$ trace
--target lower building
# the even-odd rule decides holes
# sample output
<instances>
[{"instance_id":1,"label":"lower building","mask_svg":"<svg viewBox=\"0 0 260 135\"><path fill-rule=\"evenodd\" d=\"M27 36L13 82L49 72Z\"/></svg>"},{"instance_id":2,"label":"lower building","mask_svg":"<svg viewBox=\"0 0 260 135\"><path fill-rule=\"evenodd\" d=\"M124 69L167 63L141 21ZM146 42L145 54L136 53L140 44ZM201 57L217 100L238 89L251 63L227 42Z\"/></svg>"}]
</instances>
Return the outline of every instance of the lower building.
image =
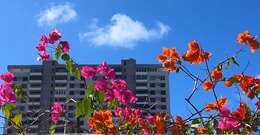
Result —
<instances>
[{"instance_id":1,"label":"lower building","mask_svg":"<svg viewBox=\"0 0 260 135\"><path fill-rule=\"evenodd\" d=\"M64 103L71 99L78 100L83 99L85 92L85 84L83 80L77 80L67 72L64 64L59 64L55 61L50 61L45 63L44 61L42 65L9 65L8 70L14 73L16 77L14 83L22 86L25 93L28 97L27 101L23 102L17 102L17 110L25 114L24 124L29 124L33 122L35 123L28 129L27 133L36 133L43 134L48 133L48 129L50 125L50 115L45 115L50 112L44 112L44 110L48 110L54 101L58 101ZM126 59L121 61L121 64L112 64L108 66L116 70L116 78L126 80L130 89L135 93L138 98L138 100L135 107L145 109L146 112L153 113L165 111L170 113L169 96L169 73L163 70L160 64L136 64L135 59ZM56 130L57 133L71 132L78 133L83 131L78 128L72 128L76 127L86 128L86 121L82 118L76 120L74 115L75 109L75 102L71 102L66 105L67 116L71 121L63 122L65 121L59 121ZM8 133L13 133L12 129L8 129ZM98 65L87 65L95 67ZM69 126L70 128L63 128Z\"/></svg>"}]
</instances>

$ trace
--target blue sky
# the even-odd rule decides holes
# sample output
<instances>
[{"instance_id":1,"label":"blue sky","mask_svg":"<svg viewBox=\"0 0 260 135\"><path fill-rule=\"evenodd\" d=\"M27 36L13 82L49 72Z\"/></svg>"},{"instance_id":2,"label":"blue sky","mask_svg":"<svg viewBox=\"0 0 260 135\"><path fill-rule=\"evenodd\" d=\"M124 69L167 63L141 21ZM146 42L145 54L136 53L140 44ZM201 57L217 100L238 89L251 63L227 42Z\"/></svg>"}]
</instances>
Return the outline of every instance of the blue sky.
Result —
<instances>
[{"instance_id":1,"label":"blue sky","mask_svg":"<svg viewBox=\"0 0 260 135\"><path fill-rule=\"evenodd\" d=\"M213 53L213 55L210 66L231 54L240 47L236 42L237 33L249 30L252 35L260 35L260 15L259 0L217 0L213 1L205 0L165 0L161 1L157 0L144 1L136 0L72 0L74 1L52 0L39 1L31 0L22 1L14 0L1 0L0 5L0 41L1 53L0 72L6 72L8 64L41 64L36 61L37 53L35 48L41 34L47 33L54 28L58 28L62 32L63 38L69 41L71 45L71 55L80 63L99 63L105 60L109 63L119 63L122 58L135 58L138 63L158 63L155 59L156 55L161 52L162 47L176 47L178 51L183 53L187 48L187 43L194 39L198 40L203 48ZM189 114L189 110L193 110L185 103L184 98L190 93L193 83L182 73L176 74L172 73L170 81L171 104L172 114L182 114L185 116ZM256 51L254 55L250 54L248 47L237 60L241 62L241 69L249 58L250 64L255 66L250 66L246 73L255 76L260 74L259 65L260 52ZM219 96L229 97L233 102L228 103L232 110L236 108L236 101L238 101L237 90L220 86L217 90ZM213 97L212 93L207 93L201 90L200 94L194 97L194 102L200 104L200 108L208 101L213 101ZM193 66L192 71L202 76L201 66ZM229 69L232 72L241 72L239 68L233 67ZM186 63L189 68L190 64Z\"/></svg>"}]
</instances>

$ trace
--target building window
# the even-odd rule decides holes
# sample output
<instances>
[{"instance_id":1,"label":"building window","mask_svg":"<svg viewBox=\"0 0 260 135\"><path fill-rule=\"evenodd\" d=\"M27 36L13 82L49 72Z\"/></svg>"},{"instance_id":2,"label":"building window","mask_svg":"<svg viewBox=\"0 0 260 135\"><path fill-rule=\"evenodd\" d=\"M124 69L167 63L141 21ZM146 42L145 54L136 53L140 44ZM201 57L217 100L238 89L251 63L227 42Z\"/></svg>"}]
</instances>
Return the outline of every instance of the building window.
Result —
<instances>
[{"instance_id":1,"label":"building window","mask_svg":"<svg viewBox=\"0 0 260 135\"><path fill-rule=\"evenodd\" d=\"M167 108L166 105L161 105L161 109L165 110Z\"/></svg>"},{"instance_id":2,"label":"building window","mask_svg":"<svg viewBox=\"0 0 260 135\"><path fill-rule=\"evenodd\" d=\"M28 77L23 77L22 80L24 81L28 81Z\"/></svg>"},{"instance_id":3,"label":"building window","mask_svg":"<svg viewBox=\"0 0 260 135\"><path fill-rule=\"evenodd\" d=\"M29 102L40 102L40 98L29 98Z\"/></svg>"},{"instance_id":4,"label":"building window","mask_svg":"<svg viewBox=\"0 0 260 135\"><path fill-rule=\"evenodd\" d=\"M80 83L80 88L85 88L85 84L83 82L81 85Z\"/></svg>"},{"instance_id":5,"label":"building window","mask_svg":"<svg viewBox=\"0 0 260 135\"><path fill-rule=\"evenodd\" d=\"M30 76L30 80L42 80L42 77L40 76Z\"/></svg>"},{"instance_id":6,"label":"building window","mask_svg":"<svg viewBox=\"0 0 260 135\"><path fill-rule=\"evenodd\" d=\"M155 102L157 100L154 98L150 98L150 99L151 102Z\"/></svg>"},{"instance_id":7,"label":"building window","mask_svg":"<svg viewBox=\"0 0 260 135\"><path fill-rule=\"evenodd\" d=\"M41 87L41 84L39 83L32 83L30 84L32 88Z\"/></svg>"},{"instance_id":8,"label":"building window","mask_svg":"<svg viewBox=\"0 0 260 135\"><path fill-rule=\"evenodd\" d=\"M155 95L155 91L150 91L150 93L151 95Z\"/></svg>"},{"instance_id":9,"label":"building window","mask_svg":"<svg viewBox=\"0 0 260 135\"><path fill-rule=\"evenodd\" d=\"M115 67L114 70L115 68L115 72L122 72L122 68L120 67Z\"/></svg>"},{"instance_id":10,"label":"building window","mask_svg":"<svg viewBox=\"0 0 260 135\"><path fill-rule=\"evenodd\" d=\"M80 95L85 95L85 91L80 91Z\"/></svg>"},{"instance_id":11,"label":"building window","mask_svg":"<svg viewBox=\"0 0 260 135\"><path fill-rule=\"evenodd\" d=\"M56 70L56 72L67 72L66 68L62 67L57 67Z\"/></svg>"},{"instance_id":12,"label":"building window","mask_svg":"<svg viewBox=\"0 0 260 135\"><path fill-rule=\"evenodd\" d=\"M150 83L150 87L154 88L155 87L155 83Z\"/></svg>"},{"instance_id":13,"label":"building window","mask_svg":"<svg viewBox=\"0 0 260 135\"><path fill-rule=\"evenodd\" d=\"M75 80L75 78L76 77L72 76L71 75L70 80L74 81L72 80Z\"/></svg>"},{"instance_id":14,"label":"building window","mask_svg":"<svg viewBox=\"0 0 260 135\"><path fill-rule=\"evenodd\" d=\"M66 87L68 85L65 83L57 83L56 82L55 87Z\"/></svg>"},{"instance_id":15,"label":"building window","mask_svg":"<svg viewBox=\"0 0 260 135\"><path fill-rule=\"evenodd\" d=\"M40 67L32 67L31 70L32 73L39 72L43 71L42 70L42 68Z\"/></svg>"},{"instance_id":16,"label":"building window","mask_svg":"<svg viewBox=\"0 0 260 135\"><path fill-rule=\"evenodd\" d=\"M148 90L146 89L138 89L134 92L137 94L147 94L148 92Z\"/></svg>"},{"instance_id":17,"label":"building window","mask_svg":"<svg viewBox=\"0 0 260 135\"><path fill-rule=\"evenodd\" d=\"M70 91L69 94L70 95L74 95L75 94L74 91Z\"/></svg>"},{"instance_id":18,"label":"building window","mask_svg":"<svg viewBox=\"0 0 260 135\"><path fill-rule=\"evenodd\" d=\"M55 76L55 80L67 80L67 76Z\"/></svg>"},{"instance_id":19,"label":"building window","mask_svg":"<svg viewBox=\"0 0 260 135\"><path fill-rule=\"evenodd\" d=\"M165 88L166 84L165 86L165 83L160 83L160 87Z\"/></svg>"},{"instance_id":20,"label":"building window","mask_svg":"<svg viewBox=\"0 0 260 135\"><path fill-rule=\"evenodd\" d=\"M29 94L34 95L40 95L40 91L29 91Z\"/></svg>"},{"instance_id":21,"label":"building window","mask_svg":"<svg viewBox=\"0 0 260 135\"><path fill-rule=\"evenodd\" d=\"M70 84L70 88L75 88L75 84Z\"/></svg>"},{"instance_id":22,"label":"building window","mask_svg":"<svg viewBox=\"0 0 260 135\"><path fill-rule=\"evenodd\" d=\"M147 97L145 96L140 96L139 98L138 96L138 101L136 102L146 102L147 101Z\"/></svg>"},{"instance_id":23,"label":"building window","mask_svg":"<svg viewBox=\"0 0 260 135\"><path fill-rule=\"evenodd\" d=\"M161 91L161 95L166 95L166 91L162 90L164 91Z\"/></svg>"},{"instance_id":24,"label":"building window","mask_svg":"<svg viewBox=\"0 0 260 135\"><path fill-rule=\"evenodd\" d=\"M166 98L161 98L161 102L166 102Z\"/></svg>"},{"instance_id":25,"label":"building window","mask_svg":"<svg viewBox=\"0 0 260 135\"><path fill-rule=\"evenodd\" d=\"M140 83L136 83L136 86L147 86L147 83L143 83L139 82Z\"/></svg>"},{"instance_id":26,"label":"building window","mask_svg":"<svg viewBox=\"0 0 260 135\"><path fill-rule=\"evenodd\" d=\"M147 75L136 75L136 79L139 80L147 80Z\"/></svg>"}]
</instances>

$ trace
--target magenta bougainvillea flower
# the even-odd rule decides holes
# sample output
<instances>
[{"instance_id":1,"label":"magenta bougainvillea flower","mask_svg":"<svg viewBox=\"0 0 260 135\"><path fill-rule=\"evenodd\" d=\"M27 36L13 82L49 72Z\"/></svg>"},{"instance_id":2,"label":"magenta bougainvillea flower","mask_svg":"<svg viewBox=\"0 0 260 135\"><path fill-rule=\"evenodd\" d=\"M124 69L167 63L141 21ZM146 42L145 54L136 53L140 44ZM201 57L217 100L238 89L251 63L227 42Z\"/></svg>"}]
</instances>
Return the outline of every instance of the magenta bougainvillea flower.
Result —
<instances>
[{"instance_id":1,"label":"magenta bougainvillea flower","mask_svg":"<svg viewBox=\"0 0 260 135\"><path fill-rule=\"evenodd\" d=\"M52 121L55 125L57 123L63 110L62 105L58 102L54 102L51 109L52 109L51 116Z\"/></svg>"},{"instance_id":2,"label":"magenta bougainvillea flower","mask_svg":"<svg viewBox=\"0 0 260 135\"><path fill-rule=\"evenodd\" d=\"M109 68L106 62L102 62L104 63L99 64L96 69L98 73L102 74L106 74L104 73L108 72Z\"/></svg>"},{"instance_id":3,"label":"magenta bougainvillea flower","mask_svg":"<svg viewBox=\"0 0 260 135\"><path fill-rule=\"evenodd\" d=\"M56 29L55 29L50 33L48 35L48 42L51 44L53 44L57 42L61 37L61 33Z\"/></svg>"},{"instance_id":4,"label":"magenta bougainvillea flower","mask_svg":"<svg viewBox=\"0 0 260 135\"><path fill-rule=\"evenodd\" d=\"M46 36L44 35L42 35L38 45L36 46L38 47L36 47L39 52L45 52L48 44L48 40Z\"/></svg>"},{"instance_id":5,"label":"magenta bougainvillea flower","mask_svg":"<svg viewBox=\"0 0 260 135\"><path fill-rule=\"evenodd\" d=\"M107 90L107 84L106 80L102 79L104 78L99 78L99 79L95 81L95 89L98 91L103 91Z\"/></svg>"},{"instance_id":6,"label":"magenta bougainvillea flower","mask_svg":"<svg viewBox=\"0 0 260 135\"><path fill-rule=\"evenodd\" d=\"M62 52L65 53L69 52L70 48L70 46L68 42L66 41L61 41L60 43Z\"/></svg>"},{"instance_id":7,"label":"magenta bougainvillea flower","mask_svg":"<svg viewBox=\"0 0 260 135\"><path fill-rule=\"evenodd\" d=\"M0 86L0 106L4 105L6 103L15 103L16 101L16 97L15 93L14 93L12 88L10 84L11 83L5 83L1 85Z\"/></svg>"},{"instance_id":8,"label":"magenta bougainvillea flower","mask_svg":"<svg viewBox=\"0 0 260 135\"><path fill-rule=\"evenodd\" d=\"M50 61L51 60L51 56L46 52L45 52L41 54L39 52L38 56L39 55L37 59L37 61Z\"/></svg>"},{"instance_id":9,"label":"magenta bougainvillea flower","mask_svg":"<svg viewBox=\"0 0 260 135\"><path fill-rule=\"evenodd\" d=\"M116 79L115 78L116 75L115 70L110 68L105 76L105 79L110 80Z\"/></svg>"},{"instance_id":10,"label":"magenta bougainvillea flower","mask_svg":"<svg viewBox=\"0 0 260 135\"><path fill-rule=\"evenodd\" d=\"M1 79L8 83L12 83L13 79L15 78L14 74L10 72L5 72L7 73L2 73L4 74L0 75L0 79Z\"/></svg>"},{"instance_id":11,"label":"magenta bougainvillea flower","mask_svg":"<svg viewBox=\"0 0 260 135\"><path fill-rule=\"evenodd\" d=\"M81 74L84 79L91 79L95 76L96 72L96 70L92 67L87 66L83 66L81 70Z\"/></svg>"},{"instance_id":12,"label":"magenta bougainvillea flower","mask_svg":"<svg viewBox=\"0 0 260 135\"><path fill-rule=\"evenodd\" d=\"M233 129L239 126L240 123L239 122L237 119L232 117L230 110L224 107L223 107L221 108L220 109L220 118L218 128L221 129Z\"/></svg>"}]
</instances>

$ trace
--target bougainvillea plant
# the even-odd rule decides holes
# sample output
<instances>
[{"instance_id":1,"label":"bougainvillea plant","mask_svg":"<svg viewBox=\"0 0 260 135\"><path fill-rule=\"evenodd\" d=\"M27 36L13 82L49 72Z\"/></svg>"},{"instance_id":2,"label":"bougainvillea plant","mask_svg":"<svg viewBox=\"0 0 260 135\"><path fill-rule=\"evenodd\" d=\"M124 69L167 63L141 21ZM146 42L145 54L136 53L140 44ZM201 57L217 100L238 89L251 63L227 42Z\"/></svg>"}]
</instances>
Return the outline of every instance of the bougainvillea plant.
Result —
<instances>
[{"instance_id":1,"label":"bougainvillea plant","mask_svg":"<svg viewBox=\"0 0 260 135\"><path fill-rule=\"evenodd\" d=\"M199 134L244 134L259 133L260 119L260 79L249 75L244 74L244 72L226 76L223 67L227 66L238 65L236 58L243 48L236 52L235 56L231 56L218 63L213 67L209 67L209 60L211 59L212 53L204 50L195 39L188 44L188 50L181 55L175 48L163 48L163 53L157 56L157 60L162 63L163 70L171 72L183 72L195 83L195 87L191 90L191 94L185 99L190 106L196 111L185 119L180 116L172 116L166 112L159 112L156 114L152 114L143 109L134 107L137 98L128 87L126 81L115 79L115 70L109 67L106 62L99 64L96 68L88 66L80 66L73 60L69 54L70 48L69 42L62 40L62 34L57 30L53 30L50 34L41 36L39 43L36 48L38 52L38 61L48 61L53 60L60 61L64 61L68 72L73 75L79 80L83 78L86 84L85 97L81 100L77 101L70 99L76 102L75 118L84 117L88 126L89 127L81 130L86 133L111 134ZM2 110L5 114L4 118L8 121L10 125L16 128L18 133L25 134L28 128L34 124L24 125L22 121L23 114L17 113L15 105L17 99L22 100L26 100L26 96L23 92L21 86L12 84L15 77L13 73L8 72L1 75L0 78L3 82L0 86L0 105ZM217 97L216 90L216 86L222 83L227 87L238 87L249 99L253 99L255 107L250 107L245 101L240 101L239 105L236 110L232 110L227 107L228 101L227 97ZM49 111L51 119L50 134L55 133L55 126L59 121L68 120L64 117L67 112L64 107L64 103L54 102ZM199 109L191 101L192 96L197 93L200 88L208 92L212 92L216 101L207 102L204 107ZM248 45L253 54L260 46L256 36L251 36L249 32L238 33L237 43ZM194 65L205 65L207 77L202 78L195 75L185 66L185 62ZM54 58L49 54L48 50L56 52Z\"/></svg>"}]
</instances>

